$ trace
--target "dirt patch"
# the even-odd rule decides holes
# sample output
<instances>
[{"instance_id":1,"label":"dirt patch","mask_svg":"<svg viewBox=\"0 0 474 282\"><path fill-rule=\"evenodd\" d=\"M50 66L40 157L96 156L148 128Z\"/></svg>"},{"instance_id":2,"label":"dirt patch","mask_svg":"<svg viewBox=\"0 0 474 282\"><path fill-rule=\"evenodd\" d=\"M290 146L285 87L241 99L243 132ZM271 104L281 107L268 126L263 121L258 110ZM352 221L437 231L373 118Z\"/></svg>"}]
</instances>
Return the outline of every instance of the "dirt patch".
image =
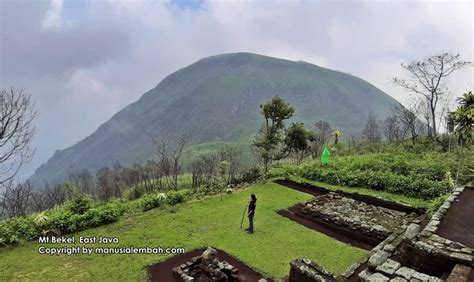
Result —
<instances>
[{"instance_id":1,"label":"dirt patch","mask_svg":"<svg viewBox=\"0 0 474 282\"><path fill-rule=\"evenodd\" d=\"M202 248L203 249L198 249L188 252L170 258L162 262L152 265L148 267L148 273L149 271L151 281L157 281L161 282L166 281L166 282L183 281L174 277L172 269L176 267L191 261L195 257L201 256L206 249ZM257 281L263 277L263 276L242 262L221 250L217 250L217 258L222 261L225 261L233 266L238 269L238 275L239 281L249 282Z\"/></svg>"},{"instance_id":2,"label":"dirt patch","mask_svg":"<svg viewBox=\"0 0 474 282\"><path fill-rule=\"evenodd\" d=\"M316 231L320 232L329 236L337 240L365 250L370 250L378 244L380 241L379 239L367 237L366 235L357 234L352 230L345 230L340 227L329 222L317 222L315 221L296 214L290 210L278 210L278 214L296 222Z\"/></svg>"},{"instance_id":3,"label":"dirt patch","mask_svg":"<svg viewBox=\"0 0 474 282\"><path fill-rule=\"evenodd\" d=\"M474 226L473 222L474 208L474 189L466 187L461 195L454 202L441 222L439 227L436 233L442 237L461 243L469 247L474 248Z\"/></svg>"}]
</instances>

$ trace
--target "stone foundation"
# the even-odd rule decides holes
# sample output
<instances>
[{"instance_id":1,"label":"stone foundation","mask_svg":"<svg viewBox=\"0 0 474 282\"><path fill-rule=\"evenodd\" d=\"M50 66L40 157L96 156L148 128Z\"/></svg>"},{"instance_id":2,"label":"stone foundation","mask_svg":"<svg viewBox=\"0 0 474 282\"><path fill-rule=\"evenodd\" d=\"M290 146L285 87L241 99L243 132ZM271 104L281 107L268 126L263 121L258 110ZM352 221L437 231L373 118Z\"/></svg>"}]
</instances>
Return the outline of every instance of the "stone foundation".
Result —
<instances>
[{"instance_id":1,"label":"stone foundation","mask_svg":"<svg viewBox=\"0 0 474 282\"><path fill-rule=\"evenodd\" d=\"M364 259L355 263L341 276L336 277L322 269L315 263L308 260L300 259L292 262L289 281L323 281L336 279L340 281L354 280L365 281L452 281L467 282L474 265L473 258L474 250L461 244L442 237L435 233L442 219L458 196L463 192L464 188L456 188L445 202L431 218L427 225L421 231L421 222L417 219L415 214L404 218L405 220L393 225L385 225L379 220L379 225L385 228L384 232L363 226L357 222L357 213L347 212L337 209L328 209L323 197L327 196L334 201L334 205L341 204L341 198L329 194L318 197L314 200L299 205L299 213L328 221L333 220L339 225L350 226L370 232L376 236L385 236L383 241L375 247L371 251ZM343 200L342 205L345 211L352 201ZM366 209L363 205L354 210ZM390 228L397 225L404 228ZM394 221L389 215L383 214ZM372 220L364 220L370 222L374 224Z\"/></svg>"},{"instance_id":2,"label":"stone foundation","mask_svg":"<svg viewBox=\"0 0 474 282\"><path fill-rule=\"evenodd\" d=\"M220 261L216 258L217 252L215 249L209 247L201 256L193 257L191 261L188 262L176 267L172 270L175 277L187 282L196 281L215 281L220 282L241 281L238 277L238 269L231 265L225 261Z\"/></svg>"}]
</instances>

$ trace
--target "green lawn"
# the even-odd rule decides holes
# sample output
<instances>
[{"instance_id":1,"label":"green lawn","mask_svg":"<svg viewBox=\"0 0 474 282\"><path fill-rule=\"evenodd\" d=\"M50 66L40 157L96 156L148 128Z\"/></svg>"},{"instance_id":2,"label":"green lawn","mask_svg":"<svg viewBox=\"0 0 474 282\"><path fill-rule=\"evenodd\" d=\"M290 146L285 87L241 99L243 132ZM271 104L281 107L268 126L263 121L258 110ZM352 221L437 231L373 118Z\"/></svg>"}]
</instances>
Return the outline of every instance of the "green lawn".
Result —
<instances>
[{"instance_id":1,"label":"green lawn","mask_svg":"<svg viewBox=\"0 0 474 282\"><path fill-rule=\"evenodd\" d=\"M162 209L153 210L142 214L125 217L116 223L74 234L76 238L80 236L118 236L121 243L112 246L144 246L185 247L188 251L200 247L211 246L224 250L245 262L258 271L273 278L281 278L288 274L290 261L299 257L306 257L315 261L323 267L338 274L342 272L353 263L365 255L366 251L346 245L323 234L316 232L276 214L275 210L288 207L309 199L309 195L269 183L257 185L237 193L224 196L223 201L217 196L198 201L186 203L178 206L178 210ZM142 276L144 267L166 259L166 255L85 255L59 256L41 255L36 252L39 246L38 242L28 242L9 250L0 251L0 280L74 280L116 281L137 280ZM258 199L255 222L256 232L251 236L239 229L243 209L251 192L255 193Z\"/></svg>"},{"instance_id":2,"label":"green lawn","mask_svg":"<svg viewBox=\"0 0 474 282\"><path fill-rule=\"evenodd\" d=\"M388 200L402 203L410 205L416 207L425 208L427 209L431 207L433 203L431 201L418 198L410 197L403 195L398 194L394 194L382 191L378 191L371 189L359 187L351 187L334 185L317 181L312 180L297 176L291 176L290 179L297 182L302 183L307 183L324 188L332 190L337 190L366 195L378 197Z\"/></svg>"}]
</instances>

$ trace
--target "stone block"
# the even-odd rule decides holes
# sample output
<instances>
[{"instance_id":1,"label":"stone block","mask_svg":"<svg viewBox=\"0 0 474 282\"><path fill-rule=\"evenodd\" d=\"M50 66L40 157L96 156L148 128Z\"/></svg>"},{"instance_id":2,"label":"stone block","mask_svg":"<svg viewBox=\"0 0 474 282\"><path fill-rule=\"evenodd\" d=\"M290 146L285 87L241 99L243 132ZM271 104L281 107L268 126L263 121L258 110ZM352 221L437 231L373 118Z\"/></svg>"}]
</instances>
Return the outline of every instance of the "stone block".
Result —
<instances>
[{"instance_id":1,"label":"stone block","mask_svg":"<svg viewBox=\"0 0 474 282\"><path fill-rule=\"evenodd\" d=\"M471 255L455 252L453 252L450 256L451 258L459 261L462 262L470 264L471 263L473 259Z\"/></svg>"},{"instance_id":2,"label":"stone block","mask_svg":"<svg viewBox=\"0 0 474 282\"><path fill-rule=\"evenodd\" d=\"M390 282L406 282L407 280L403 278L399 277L396 277L392 279L391 278Z\"/></svg>"},{"instance_id":3,"label":"stone block","mask_svg":"<svg viewBox=\"0 0 474 282\"><path fill-rule=\"evenodd\" d=\"M410 279L415 271L413 269L405 267L400 267L397 271L396 269L395 275L402 277L407 280Z\"/></svg>"},{"instance_id":4,"label":"stone block","mask_svg":"<svg viewBox=\"0 0 474 282\"><path fill-rule=\"evenodd\" d=\"M368 279L373 273L368 270L369 269L364 269L363 271L358 274L358 278L359 277L361 281L368 281Z\"/></svg>"},{"instance_id":5,"label":"stone block","mask_svg":"<svg viewBox=\"0 0 474 282\"><path fill-rule=\"evenodd\" d=\"M369 268L374 269L379 265L386 261L390 255L390 254L384 251L380 250L379 250L369 258L368 263Z\"/></svg>"},{"instance_id":6,"label":"stone block","mask_svg":"<svg viewBox=\"0 0 474 282\"><path fill-rule=\"evenodd\" d=\"M390 280L389 278L380 273L374 273L370 277L369 276L367 281L372 282L386 282Z\"/></svg>"},{"instance_id":7,"label":"stone block","mask_svg":"<svg viewBox=\"0 0 474 282\"><path fill-rule=\"evenodd\" d=\"M468 281L469 274L472 270L472 268L464 265L458 264L456 264L456 265L450 274L446 281L447 282L451 282Z\"/></svg>"},{"instance_id":8,"label":"stone block","mask_svg":"<svg viewBox=\"0 0 474 282\"><path fill-rule=\"evenodd\" d=\"M405 232L405 238L409 239L410 240L414 238L419 232L420 230L420 226L417 224L412 223L412 224L409 225Z\"/></svg>"},{"instance_id":9,"label":"stone block","mask_svg":"<svg viewBox=\"0 0 474 282\"><path fill-rule=\"evenodd\" d=\"M392 276L395 272L401 266L400 263L390 259L387 259L387 260L376 268L376 271L380 272L389 276Z\"/></svg>"},{"instance_id":10,"label":"stone block","mask_svg":"<svg viewBox=\"0 0 474 282\"><path fill-rule=\"evenodd\" d=\"M418 272L415 271L412 275L412 279L416 279L420 281L429 281L430 276L426 274Z\"/></svg>"}]
</instances>

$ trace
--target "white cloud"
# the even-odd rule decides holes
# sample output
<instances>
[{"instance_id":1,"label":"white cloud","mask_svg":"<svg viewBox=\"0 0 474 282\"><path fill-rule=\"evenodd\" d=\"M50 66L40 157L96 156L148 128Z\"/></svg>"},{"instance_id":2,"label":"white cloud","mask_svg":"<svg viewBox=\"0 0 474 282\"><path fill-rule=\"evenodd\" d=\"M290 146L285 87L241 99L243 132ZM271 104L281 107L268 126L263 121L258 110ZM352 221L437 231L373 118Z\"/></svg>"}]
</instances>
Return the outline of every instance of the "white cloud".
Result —
<instances>
[{"instance_id":1,"label":"white cloud","mask_svg":"<svg viewBox=\"0 0 474 282\"><path fill-rule=\"evenodd\" d=\"M1 84L26 88L36 99L41 114L35 141L38 153L32 168L50 157L55 149L67 147L91 133L102 123L123 107L139 98L144 92L152 88L167 75L204 57L222 53L245 51L294 60L301 60L360 76L404 103L408 94L390 83L392 77L405 75L399 63L418 60L441 51L460 53L465 60L474 61L474 32L473 1L264 1L208 0L202 9L179 9L168 1L134 0L102 1L69 1L53 0L47 3L32 0L33 5L20 5L22 1L0 1L8 10L2 16L2 31L1 53L2 69ZM456 94L473 87L474 68L452 76L449 85ZM84 5L81 15L69 5ZM75 20L68 20L72 13Z\"/></svg>"},{"instance_id":2,"label":"white cloud","mask_svg":"<svg viewBox=\"0 0 474 282\"><path fill-rule=\"evenodd\" d=\"M62 24L62 20L63 0L51 0L49 8L42 22L42 27L47 29L52 28L60 28Z\"/></svg>"}]
</instances>

